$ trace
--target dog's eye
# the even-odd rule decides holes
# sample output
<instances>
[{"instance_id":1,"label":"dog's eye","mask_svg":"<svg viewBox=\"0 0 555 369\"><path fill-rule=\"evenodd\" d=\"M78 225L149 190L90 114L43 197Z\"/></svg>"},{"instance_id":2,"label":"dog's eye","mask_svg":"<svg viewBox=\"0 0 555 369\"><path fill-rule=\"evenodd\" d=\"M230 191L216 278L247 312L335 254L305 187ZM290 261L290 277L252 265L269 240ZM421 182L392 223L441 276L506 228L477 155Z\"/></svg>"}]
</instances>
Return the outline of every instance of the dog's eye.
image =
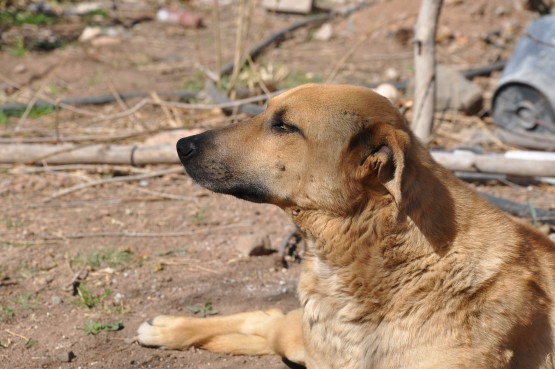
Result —
<instances>
[{"instance_id":1,"label":"dog's eye","mask_svg":"<svg viewBox=\"0 0 555 369\"><path fill-rule=\"evenodd\" d=\"M297 132L300 130L295 126L290 124L285 123L280 120L278 120L273 122L271 128L274 132L282 134L287 134Z\"/></svg>"}]
</instances>

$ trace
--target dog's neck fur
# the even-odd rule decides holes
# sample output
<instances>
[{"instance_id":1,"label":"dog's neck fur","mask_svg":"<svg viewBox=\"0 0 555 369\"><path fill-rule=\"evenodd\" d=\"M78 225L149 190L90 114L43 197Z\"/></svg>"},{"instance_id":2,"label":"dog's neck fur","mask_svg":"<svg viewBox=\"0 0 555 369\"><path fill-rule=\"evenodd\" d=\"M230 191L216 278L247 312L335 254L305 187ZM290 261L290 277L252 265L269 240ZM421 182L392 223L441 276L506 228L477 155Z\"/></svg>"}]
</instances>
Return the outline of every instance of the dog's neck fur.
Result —
<instances>
[{"instance_id":1,"label":"dog's neck fur","mask_svg":"<svg viewBox=\"0 0 555 369\"><path fill-rule=\"evenodd\" d=\"M349 349L348 359L332 367L337 368L357 368L369 352L375 356L366 360L386 360L394 351L400 358L409 347L424 347L441 344L450 349L456 349L465 338L445 336L450 331L450 315L457 311L457 304L464 304L465 294L472 295L472 291L494 275L497 269L494 265L489 272L486 264L495 259L495 255L488 255L486 263L473 262L461 265L458 259L459 253L479 254L476 250L493 241L500 234L491 234L491 239L477 241L475 250L464 250L461 245L472 244L467 220L477 218L503 222L502 215L493 209L491 214L478 214L478 210L467 206L477 200L475 195L446 170L437 165L426 152L423 166L409 162L405 171L402 204L398 206L391 195L367 199L357 212L347 217L335 215L316 210L301 211L294 219L307 238L308 245L299 286L300 303L304 306L303 328L308 352L314 351L324 362L338 356L327 356L326 351L342 353ZM429 324L428 331L434 333L407 341L403 337L403 326L414 325L413 330L425 324ZM453 279L450 285L437 285L438 281L450 280L445 277L457 269L462 279ZM351 330L349 323L366 321L366 330ZM326 327L344 327L333 332ZM445 300L445 296L452 296L449 305ZM424 303L431 298L437 303ZM407 364L412 359L407 353ZM466 238L466 242L457 241Z\"/></svg>"},{"instance_id":2,"label":"dog's neck fur","mask_svg":"<svg viewBox=\"0 0 555 369\"><path fill-rule=\"evenodd\" d=\"M426 152L419 156L426 158L422 164L408 162L403 179L403 201L399 207L390 195L381 196L379 200L370 198L360 205L360 210L346 217L315 210L303 211L293 219L309 241L308 258L313 258L336 274L344 277L345 284L357 280L361 291L375 291L374 296L367 296L383 307L389 306L396 292L403 290L403 283L414 283L414 276L443 259L448 263L446 256L452 249L458 238L465 237L467 219L478 216L465 207L465 199L476 196L448 171L436 164ZM390 295L385 295L381 292L388 281L398 287L386 289ZM459 200L459 204L454 204L454 198ZM310 274L316 271L307 270Z\"/></svg>"}]
</instances>

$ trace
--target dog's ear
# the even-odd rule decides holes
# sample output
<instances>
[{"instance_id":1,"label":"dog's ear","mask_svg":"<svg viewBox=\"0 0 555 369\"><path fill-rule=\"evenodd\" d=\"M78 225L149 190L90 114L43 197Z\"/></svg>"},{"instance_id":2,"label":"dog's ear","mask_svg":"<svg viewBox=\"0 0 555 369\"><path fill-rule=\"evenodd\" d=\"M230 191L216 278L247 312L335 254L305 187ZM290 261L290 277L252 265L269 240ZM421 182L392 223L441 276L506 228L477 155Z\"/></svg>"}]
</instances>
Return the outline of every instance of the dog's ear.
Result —
<instances>
[{"instance_id":1,"label":"dog's ear","mask_svg":"<svg viewBox=\"0 0 555 369\"><path fill-rule=\"evenodd\" d=\"M361 153L359 161L359 166L356 171L358 179L363 180L367 179L373 182L378 182L392 195L398 207L401 205L402 197L402 179L405 166L405 153L410 139L409 135L405 132L388 125L384 125L377 128L363 133L365 150L358 151Z\"/></svg>"}]
</instances>

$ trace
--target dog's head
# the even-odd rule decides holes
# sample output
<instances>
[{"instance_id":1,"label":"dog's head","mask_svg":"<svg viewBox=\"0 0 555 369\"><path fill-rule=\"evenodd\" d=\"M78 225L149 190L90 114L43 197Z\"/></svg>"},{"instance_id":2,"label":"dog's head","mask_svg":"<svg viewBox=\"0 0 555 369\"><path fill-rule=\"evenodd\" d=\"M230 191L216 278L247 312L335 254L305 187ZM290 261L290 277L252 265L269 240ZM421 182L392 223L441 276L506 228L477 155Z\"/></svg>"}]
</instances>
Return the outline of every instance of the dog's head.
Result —
<instances>
[{"instance_id":1,"label":"dog's head","mask_svg":"<svg viewBox=\"0 0 555 369\"><path fill-rule=\"evenodd\" d=\"M387 99L365 88L342 85L304 85L271 99L265 112L255 117L228 127L181 139L177 144L178 154L189 175L201 185L213 191L232 195L249 201L271 203L286 209L316 209L333 212L349 212L358 202L374 198L386 198L399 204L402 197L402 176L408 149L414 139L406 125L403 118Z\"/></svg>"}]
</instances>

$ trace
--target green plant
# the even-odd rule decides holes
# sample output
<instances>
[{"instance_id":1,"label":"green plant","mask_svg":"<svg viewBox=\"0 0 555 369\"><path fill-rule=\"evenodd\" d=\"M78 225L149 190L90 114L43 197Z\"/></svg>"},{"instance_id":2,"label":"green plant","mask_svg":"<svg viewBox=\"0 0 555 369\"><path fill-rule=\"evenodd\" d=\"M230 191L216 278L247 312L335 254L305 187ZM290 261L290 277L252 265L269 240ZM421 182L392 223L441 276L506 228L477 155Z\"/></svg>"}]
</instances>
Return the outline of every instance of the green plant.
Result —
<instances>
[{"instance_id":1,"label":"green plant","mask_svg":"<svg viewBox=\"0 0 555 369\"><path fill-rule=\"evenodd\" d=\"M533 205L529 200L528 202L528 206L530 211L531 217L531 223L533 227L537 227L539 226L536 208Z\"/></svg>"},{"instance_id":2,"label":"green plant","mask_svg":"<svg viewBox=\"0 0 555 369\"><path fill-rule=\"evenodd\" d=\"M0 321L11 318L15 316L15 310L11 307L3 305L0 305Z\"/></svg>"},{"instance_id":3,"label":"green plant","mask_svg":"<svg viewBox=\"0 0 555 369\"><path fill-rule=\"evenodd\" d=\"M207 207L202 207L193 215L191 219L191 223L197 225L205 221L206 217Z\"/></svg>"},{"instance_id":4,"label":"green plant","mask_svg":"<svg viewBox=\"0 0 555 369\"><path fill-rule=\"evenodd\" d=\"M129 250L117 251L109 250L111 251L96 251L91 254L88 260L87 264L93 269L98 269L104 266L113 267L120 267L124 266L129 263L134 256L133 252Z\"/></svg>"},{"instance_id":5,"label":"green plant","mask_svg":"<svg viewBox=\"0 0 555 369\"><path fill-rule=\"evenodd\" d=\"M0 125L7 125L9 123L7 115L2 111L0 111Z\"/></svg>"},{"instance_id":6,"label":"green plant","mask_svg":"<svg viewBox=\"0 0 555 369\"><path fill-rule=\"evenodd\" d=\"M104 324L98 321L88 321L84 328L79 328L89 335L96 335L102 331L113 332L121 330L125 327L122 322L118 322L106 324Z\"/></svg>"},{"instance_id":7,"label":"green plant","mask_svg":"<svg viewBox=\"0 0 555 369\"><path fill-rule=\"evenodd\" d=\"M120 251L116 250L103 250L101 251L93 251L88 257L79 254L72 259L72 261L83 266L87 266L93 270L97 270L103 267L122 268L137 258L131 250L124 250Z\"/></svg>"},{"instance_id":8,"label":"green plant","mask_svg":"<svg viewBox=\"0 0 555 369\"><path fill-rule=\"evenodd\" d=\"M33 266L23 265L18 270L19 276L24 279L28 279L36 276L41 272L38 268Z\"/></svg>"},{"instance_id":9,"label":"green plant","mask_svg":"<svg viewBox=\"0 0 555 369\"><path fill-rule=\"evenodd\" d=\"M54 112L54 108L51 106L36 106L31 109L31 110L28 115L31 118L35 119L51 113ZM0 114L4 115L6 117L20 117L24 114L25 110L26 109L19 109L15 110L5 111Z\"/></svg>"},{"instance_id":10,"label":"green plant","mask_svg":"<svg viewBox=\"0 0 555 369\"><path fill-rule=\"evenodd\" d=\"M178 248L172 249L162 253L157 254L157 256L161 257L172 256L176 256L185 254L187 251L185 247L182 247Z\"/></svg>"},{"instance_id":11,"label":"green plant","mask_svg":"<svg viewBox=\"0 0 555 369\"><path fill-rule=\"evenodd\" d=\"M210 302L206 302L203 306L192 305L186 307L187 309L188 310L194 314L197 314L202 313L202 316L205 317L213 315L217 315L219 313L218 311L214 309L212 302L208 301Z\"/></svg>"},{"instance_id":12,"label":"green plant","mask_svg":"<svg viewBox=\"0 0 555 369\"><path fill-rule=\"evenodd\" d=\"M41 13L26 12L22 11L16 12L0 12L0 28L6 29L15 26L20 26L26 24L39 25L37 26L46 25L50 25L56 23L58 20L58 18L53 16Z\"/></svg>"},{"instance_id":13,"label":"green plant","mask_svg":"<svg viewBox=\"0 0 555 369\"><path fill-rule=\"evenodd\" d=\"M9 47L8 46L8 51L12 56L20 58L24 56L26 52L24 40L22 38L18 38L15 43L15 44Z\"/></svg>"},{"instance_id":14,"label":"green plant","mask_svg":"<svg viewBox=\"0 0 555 369\"><path fill-rule=\"evenodd\" d=\"M0 348L5 349L9 347L11 343L11 341L7 340L8 341L4 341L0 340Z\"/></svg>"},{"instance_id":15,"label":"green plant","mask_svg":"<svg viewBox=\"0 0 555 369\"><path fill-rule=\"evenodd\" d=\"M15 295L12 299L13 303L25 309L33 309L37 308L39 304L37 299L35 295L32 293L20 293L22 294Z\"/></svg>"},{"instance_id":16,"label":"green plant","mask_svg":"<svg viewBox=\"0 0 555 369\"><path fill-rule=\"evenodd\" d=\"M30 338L26 341L25 346L25 348L28 349L38 344L38 340L37 340Z\"/></svg>"},{"instance_id":17,"label":"green plant","mask_svg":"<svg viewBox=\"0 0 555 369\"><path fill-rule=\"evenodd\" d=\"M284 89L288 89L293 88L300 85L308 83L318 83L322 81L322 78L311 73L303 73L296 71L298 72L293 72L288 75L285 80L281 83L280 87Z\"/></svg>"},{"instance_id":18,"label":"green plant","mask_svg":"<svg viewBox=\"0 0 555 369\"><path fill-rule=\"evenodd\" d=\"M1 222L9 229L14 229L19 228L23 226L23 222L19 219L10 217L3 217L2 219L1 217Z\"/></svg>"},{"instance_id":19,"label":"green plant","mask_svg":"<svg viewBox=\"0 0 555 369\"><path fill-rule=\"evenodd\" d=\"M80 16L86 23L90 25L91 24L97 23L97 20L103 21L102 20L109 17L108 13L105 10L101 9L95 9L84 14Z\"/></svg>"},{"instance_id":20,"label":"green plant","mask_svg":"<svg viewBox=\"0 0 555 369\"><path fill-rule=\"evenodd\" d=\"M103 73L99 70L97 70L94 75L88 79L87 83L89 87L92 87L96 85L102 81L103 77Z\"/></svg>"},{"instance_id":21,"label":"green plant","mask_svg":"<svg viewBox=\"0 0 555 369\"><path fill-rule=\"evenodd\" d=\"M94 293L86 286L82 284L82 285L77 288L78 295L78 299L73 302L77 305L88 308L88 309L92 309L103 303L105 299L109 298L113 293L112 289L106 288L104 289L103 293L99 295Z\"/></svg>"},{"instance_id":22,"label":"green plant","mask_svg":"<svg viewBox=\"0 0 555 369\"><path fill-rule=\"evenodd\" d=\"M192 80L189 80L184 83L183 88L186 90L199 91L203 89L204 85L204 77L201 71L197 70L196 69L194 76Z\"/></svg>"}]
</instances>

